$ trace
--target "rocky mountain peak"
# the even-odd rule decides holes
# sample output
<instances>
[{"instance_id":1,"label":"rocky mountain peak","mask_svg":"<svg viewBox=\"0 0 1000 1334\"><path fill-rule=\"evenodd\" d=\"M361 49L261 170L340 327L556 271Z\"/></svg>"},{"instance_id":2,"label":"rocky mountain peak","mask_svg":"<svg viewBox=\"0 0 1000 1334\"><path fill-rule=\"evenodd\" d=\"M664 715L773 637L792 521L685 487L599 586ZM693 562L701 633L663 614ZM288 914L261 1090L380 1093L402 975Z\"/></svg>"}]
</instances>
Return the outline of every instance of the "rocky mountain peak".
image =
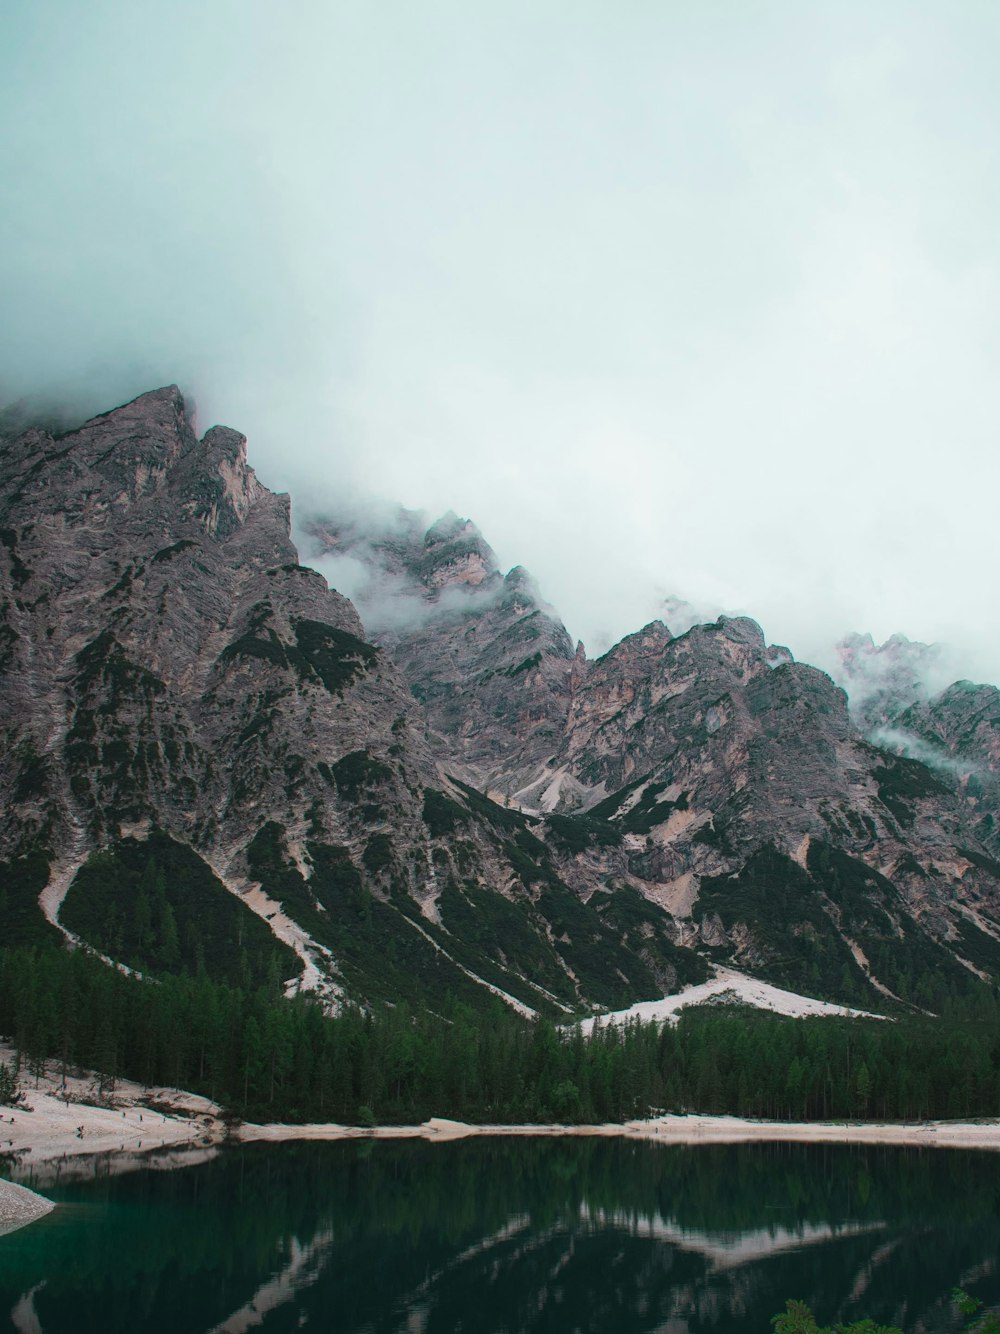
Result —
<instances>
[{"instance_id":1,"label":"rocky mountain peak","mask_svg":"<svg viewBox=\"0 0 1000 1334\"><path fill-rule=\"evenodd\" d=\"M932 692L929 682L940 668L941 649L939 645L912 641L902 634L894 634L882 644L876 644L871 634L854 633L841 639L835 647L837 663L834 670L835 678L849 694L853 716L864 731L891 723L906 709L919 700L928 698Z\"/></svg>"},{"instance_id":2,"label":"rocky mountain peak","mask_svg":"<svg viewBox=\"0 0 1000 1334\"><path fill-rule=\"evenodd\" d=\"M500 603L506 610L515 615L533 611L540 605L541 601L535 580L523 566L515 566L504 576Z\"/></svg>"},{"instance_id":3,"label":"rocky mountain peak","mask_svg":"<svg viewBox=\"0 0 1000 1334\"><path fill-rule=\"evenodd\" d=\"M961 682L899 711L929 649L898 636L879 647L861 636L844 643L849 675L876 679L900 739L861 736L832 677L771 646L752 618L723 616L676 634L657 619L590 662L520 565L504 576L478 527L450 512L429 527L413 513L314 520L308 534L317 556L372 575L360 611L383 614L372 643L353 605L298 559L288 531L288 502L256 480L241 433L215 426L198 441L178 390L167 386L61 435L37 429L0 445L0 887L20 853L46 859L52 873L23 903L35 911L42 888L51 918L90 851L107 849L140 872L152 848L179 844L293 946L310 981L364 999L471 997L487 988L539 1008L646 999L707 966L689 947L818 994L907 997L935 970L956 993L982 974L1000 975L1000 691ZM113 954L113 930L97 943Z\"/></svg>"},{"instance_id":4,"label":"rocky mountain peak","mask_svg":"<svg viewBox=\"0 0 1000 1334\"><path fill-rule=\"evenodd\" d=\"M11 443L10 456L26 465L0 481L0 518L5 536L0 561L0 630L4 668L0 696L9 717L22 720L4 778L23 787L25 768L33 774L34 800L6 805L2 830L15 845L45 829L51 846L60 850L80 834L113 841L122 827L150 822L200 846L229 848L254 832L252 811L279 813L288 828L303 827L293 789L313 790L314 820L330 802L330 786L316 766L341 754L349 705L305 723L317 701L340 695L357 679L369 748L402 747L389 725L404 722L414 706L389 665L385 686L377 685L379 653L365 642L355 610L315 572L299 566L289 534L289 499L266 490L248 465L243 434L215 426L198 441L177 388L165 387L100 416L57 439L39 432ZM281 719L280 752L298 758L275 764L275 750L263 742ZM410 746L413 770L433 773L428 753Z\"/></svg>"},{"instance_id":5,"label":"rocky mountain peak","mask_svg":"<svg viewBox=\"0 0 1000 1334\"><path fill-rule=\"evenodd\" d=\"M744 616L735 616L721 615L716 622L716 626L725 638L763 651L765 647L765 636L759 624L751 618Z\"/></svg>"},{"instance_id":6,"label":"rocky mountain peak","mask_svg":"<svg viewBox=\"0 0 1000 1334\"><path fill-rule=\"evenodd\" d=\"M477 588L498 583L500 578L496 556L475 524L449 511L428 528L423 541L423 549L416 570L421 582L434 590L458 587Z\"/></svg>"},{"instance_id":7,"label":"rocky mountain peak","mask_svg":"<svg viewBox=\"0 0 1000 1334\"><path fill-rule=\"evenodd\" d=\"M167 473L196 443L182 394L175 384L142 395L128 403L90 420L60 438L60 443L73 449L74 456L110 480L119 481L131 497L154 490Z\"/></svg>"}]
</instances>

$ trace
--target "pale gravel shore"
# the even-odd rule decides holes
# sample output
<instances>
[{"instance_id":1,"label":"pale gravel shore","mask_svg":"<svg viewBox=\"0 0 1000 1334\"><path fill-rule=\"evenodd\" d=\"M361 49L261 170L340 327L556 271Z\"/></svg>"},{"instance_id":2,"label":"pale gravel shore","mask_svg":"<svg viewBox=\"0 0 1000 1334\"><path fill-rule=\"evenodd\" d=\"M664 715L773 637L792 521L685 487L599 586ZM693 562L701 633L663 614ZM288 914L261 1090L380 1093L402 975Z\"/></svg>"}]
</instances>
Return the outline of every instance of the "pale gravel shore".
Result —
<instances>
[{"instance_id":1,"label":"pale gravel shore","mask_svg":"<svg viewBox=\"0 0 1000 1334\"><path fill-rule=\"evenodd\" d=\"M48 1213L55 1207L52 1202L24 1187L8 1181L0 1179L0 1237Z\"/></svg>"},{"instance_id":2,"label":"pale gravel shore","mask_svg":"<svg viewBox=\"0 0 1000 1334\"><path fill-rule=\"evenodd\" d=\"M534 1124L475 1124L435 1117L421 1124L362 1127L332 1123L290 1124L231 1123L227 1128L212 1103L177 1090L160 1089L144 1095L157 1103L156 1111L146 1103L126 1102L133 1085L119 1107L92 1106L80 1101L67 1104L52 1094L30 1093L24 1108L2 1109L0 1148L16 1156L12 1176L32 1180L41 1166L60 1162L69 1173L74 1159L102 1155L129 1168L152 1164L153 1157L182 1150L211 1150L225 1142L233 1143L375 1139L419 1139L440 1143L473 1136L514 1137L615 1137L685 1145L758 1142L849 1143L1000 1150L1000 1121L896 1123L788 1123L702 1115L682 1115L590 1125Z\"/></svg>"},{"instance_id":3,"label":"pale gravel shore","mask_svg":"<svg viewBox=\"0 0 1000 1334\"><path fill-rule=\"evenodd\" d=\"M38 1165L70 1162L105 1154L137 1166L149 1155L166 1150L219 1143L226 1135L220 1107L208 1099L185 1091L158 1087L147 1088L128 1080L117 1080L114 1090L103 1094L93 1073L60 1075L53 1060L38 1079L22 1074L22 1098L16 1105L0 1107L0 1152L11 1164L6 1174L17 1179L35 1180ZM0 1060L10 1063L14 1058L10 1047L0 1046Z\"/></svg>"},{"instance_id":4,"label":"pale gravel shore","mask_svg":"<svg viewBox=\"0 0 1000 1334\"><path fill-rule=\"evenodd\" d=\"M471 1136L520 1137L589 1136L620 1137L666 1144L708 1144L759 1142L848 1143L1000 1150L1000 1120L971 1122L873 1123L786 1123L692 1114L596 1125L482 1125L435 1117L420 1125L364 1127L329 1124L226 1124L220 1106L201 1096L171 1088L148 1088L120 1079L112 1093L102 1096L93 1074L61 1077L52 1061L45 1076L27 1080L21 1104L0 1108L0 1153L8 1158L7 1177L40 1185L89 1172L88 1162L100 1156L103 1171L126 1171L141 1167L165 1167L203 1160L225 1142L333 1141L355 1139L420 1139L441 1143ZM0 1045L0 1060L10 1060L13 1053Z\"/></svg>"},{"instance_id":5,"label":"pale gravel shore","mask_svg":"<svg viewBox=\"0 0 1000 1334\"><path fill-rule=\"evenodd\" d=\"M769 1122L719 1116L687 1115L593 1125L553 1125L549 1124L481 1125L433 1117L423 1124L367 1128L329 1124L288 1125L240 1123L233 1128L232 1139L241 1142L279 1142L287 1140L414 1139L442 1142L473 1136L516 1137L532 1136L619 1137L685 1145L759 1142L852 1143L1000 1150L1000 1122L849 1123L845 1122L801 1123Z\"/></svg>"}]
</instances>

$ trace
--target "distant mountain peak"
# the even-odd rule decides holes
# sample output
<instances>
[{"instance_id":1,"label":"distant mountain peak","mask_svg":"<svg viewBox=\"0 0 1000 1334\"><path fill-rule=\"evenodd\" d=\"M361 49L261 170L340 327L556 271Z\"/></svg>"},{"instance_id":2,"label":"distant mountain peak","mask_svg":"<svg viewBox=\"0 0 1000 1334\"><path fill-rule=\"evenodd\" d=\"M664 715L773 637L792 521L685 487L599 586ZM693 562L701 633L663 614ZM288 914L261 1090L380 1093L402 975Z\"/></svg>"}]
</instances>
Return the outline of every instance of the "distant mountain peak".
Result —
<instances>
[{"instance_id":1,"label":"distant mountain peak","mask_svg":"<svg viewBox=\"0 0 1000 1334\"><path fill-rule=\"evenodd\" d=\"M423 552L415 570L421 582L435 590L458 587L476 588L500 580L497 557L475 524L449 511L426 530L423 542Z\"/></svg>"}]
</instances>

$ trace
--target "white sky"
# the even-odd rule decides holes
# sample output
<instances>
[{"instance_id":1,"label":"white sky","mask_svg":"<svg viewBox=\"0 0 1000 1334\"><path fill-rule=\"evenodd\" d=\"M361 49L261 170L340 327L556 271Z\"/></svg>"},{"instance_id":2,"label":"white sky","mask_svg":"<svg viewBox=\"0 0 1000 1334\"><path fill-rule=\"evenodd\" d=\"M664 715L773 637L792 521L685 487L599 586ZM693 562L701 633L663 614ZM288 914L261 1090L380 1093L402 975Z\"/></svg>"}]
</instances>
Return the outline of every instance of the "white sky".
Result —
<instances>
[{"instance_id":1,"label":"white sky","mask_svg":"<svg viewBox=\"0 0 1000 1334\"><path fill-rule=\"evenodd\" d=\"M196 399L201 427L220 421L245 431L261 479L309 500L372 496L475 518L506 564L524 563L591 652L643 623L667 593L757 616L769 637L808 659L849 628L954 642L963 675L1000 681L1000 631L996 614L1000 301L1000 10L994 0L749 0L287 0L6 0L0 11L0 399L36 393L96 411L172 379Z\"/></svg>"}]
</instances>

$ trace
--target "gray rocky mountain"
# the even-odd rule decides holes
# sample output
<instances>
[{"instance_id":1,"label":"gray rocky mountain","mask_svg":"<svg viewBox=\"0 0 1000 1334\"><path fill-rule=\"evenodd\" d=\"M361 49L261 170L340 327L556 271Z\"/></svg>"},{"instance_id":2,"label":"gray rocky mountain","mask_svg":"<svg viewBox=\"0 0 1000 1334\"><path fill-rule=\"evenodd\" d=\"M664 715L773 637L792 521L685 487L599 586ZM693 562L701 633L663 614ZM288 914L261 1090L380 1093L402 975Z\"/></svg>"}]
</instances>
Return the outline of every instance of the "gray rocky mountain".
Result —
<instances>
[{"instance_id":1,"label":"gray rocky mountain","mask_svg":"<svg viewBox=\"0 0 1000 1334\"><path fill-rule=\"evenodd\" d=\"M175 967L186 949L205 966L250 967L243 958L265 924L289 987L369 1001L496 1003L557 1015L658 996L724 960L813 994L854 1001L939 1005L948 995L1000 974L1000 873L995 844L996 691L959 687L884 717L967 766L934 766L865 738L833 680L767 643L753 620L723 617L676 635L657 620L591 662L519 567L504 575L478 528L450 514L429 527L405 513L380 528L328 517L308 521L309 558L368 572L357 609L300 560L290 540L288 499L268 492L247 465L244 437L219 426L197 439L178 390L168 387L59 435L36 428L0 443L0 858L0 908L11 940L58 929L132 968ZM197 953L210 916L216 945Z\"/></svg>"},{"instance_id":2,"label":"gray rocky mountain","mask_svg":"<svg viewBox=\"0 0 1000 1334\"><path fill-rule=\"evenodd\" d=\"M627 950L618 931L564 885L526 817L501 809L448 777L429 742L424 714L388 653L368 642L353 606L298 562L289 538L289 501L266 490L247 466L244 437L220 427L196 439L177 388L159 390L58 437L35 429L3 443L0 494L0 684L3 725L0 771L0 891L11 938L33 938L38 893L48 921L133 966L172 961L177 931L198 931L184 887L198 879L215 898L229 891L239 909L229 928L238 952L252 911L297 955L288 984L357 997L440 1002L447 994L478 1005L498 991L523 1007L555 1011L626 1001L705 967L674 947L665 915L649 911L649 941ZM475 579L474 560L452 533L442 532L426 577L443 588L449 565ZM163 894L176 926L131 930L137 904ZM86 895L109 895L104 914L86 910ZM147 847L150 876L131 874ZM111 856L97 876L93 856Z\"/></svg>"},{"instance_id":3,"label":"gray rocky mountain","mask_svg":"<svg viewBox=\"0 0 1000 1334\"><path fill-rule=\"evenodd\" d=\"M955 683L929 700L916 702L897 716L896 735L887 737L908 753L915 753L936 771L948 775L967 805L976 836L995 856L1000 854L1000 691L992 685L977 685L965 680Z\"/></svg>"},{"instance_id":4,"label":"gray rocky mountain","mask_svg":"<svg viewBox=\"0 0 1000 1334\"><path fill-rule=\"evenodd\" d=\"M948 692L932 703L924 683L936 651L898 636L880 648L861 635L841 645L843 673L860 705L849 712L846 694L823 671L795 662L786 648L767 645L759 626L749 619L724 617L675 635L659 620L628 636L598 660L588 660L536 594L514 601L498 593L512 578L531 588L520 568L504 581L478 530L450 516L444 524L479 553L482 594L445 605L427 573L439 548L437 524L424 535L410 515L408 547L394 547L392 575L411 596L422 597L422 616L374 633L394 657L432 721L438 753L462 764L464 779L545 820L545 830L586 847L560 865L563 878L585 897L596 880L623 885L669 911L677 939L799 987L912 993L924 965L961 986L963 973L990 972L997 962L999 867L991 852L997 796L987 780L964 777L951 764L929 766L894 734L873 745L873 729L906 722L949 756L961 745L980 772L996 762L989 687L963 726ZM375 567L384 566L380 542L328 517L309 526L317 552L345 546ZM936 708L948 716L933 731Z\"/></svg>"},{"instance_id":5,"label":"gray rocky mountain","mask_svg":"<svg viewBox=\"0 0 1000 1334\"><path fill-rule=\"evenodd\" d=\"M902 634L895 634L878 646L871 635L854 633L845 637L834 646L837 665L834 676L850 697L852 715L860 728L869 732L880 726L891 725L905 709L935 693L930 683L940 673L942 654L941 646L912 641Z\"/></svg>"},{"instance_id":6,"label":"gray rocky mountain","mask_svg":"<svg viewBox=\"0 0 1000 1334\"><path fill-rule=\"evenodd\" d=\"M529 575L520 566L501 576L494 553L474 524L449 513L425 530L411 514L387 534L373 536L351 524L314 519L307 526L314 556L351 555L365 563L374 574L358 603L374 636L393 656L425 714L439 756L452 770L483 789L508 797L535 774L563 734L571 701L575 650L562 623L540 597Z\"/></svg>"},{"instance_id":7,"label":"gray rocky mountain","mask_svg":"<svg viewBox=\"0 0 1000 1334\"><path fill-rule=\"evenodd\" d=\"M894 753L923 762L958 792L968 809L976 836L996 854L1000 849L997 811L1000 806L1000 693L995 686L960 680L940 689L944 656L940 645L927 645L896 634L881 645L875 645L871 636L851 635L837 646L840 669L837 678L849 693L852 718L871 740Z\"/></svg>"}]
</instances>

